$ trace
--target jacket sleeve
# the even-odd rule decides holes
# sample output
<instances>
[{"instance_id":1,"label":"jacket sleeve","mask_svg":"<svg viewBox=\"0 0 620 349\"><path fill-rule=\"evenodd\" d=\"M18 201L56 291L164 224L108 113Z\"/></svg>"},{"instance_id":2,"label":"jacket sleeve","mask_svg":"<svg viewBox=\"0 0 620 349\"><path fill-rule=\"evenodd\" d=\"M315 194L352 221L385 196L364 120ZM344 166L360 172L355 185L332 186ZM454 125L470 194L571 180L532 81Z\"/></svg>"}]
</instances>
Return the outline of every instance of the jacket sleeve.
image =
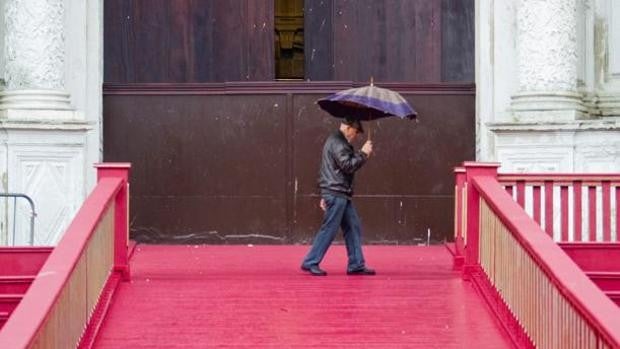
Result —
<instances>
[{"instance_id":1,"label":"jacket sleeve","mask_svg":"<svg viewBox=\"0 0 620 349\"><path fill-rule=\"evenodd\" d=\"M348 174L352 174L360 168L366 162L367 158L366 154L360 151L355 152L349 147L344 146L346 145L336 143L334 146L334 152L333 152L335 160L339 168L344 172Z\"/></svg>"}]
</instances>

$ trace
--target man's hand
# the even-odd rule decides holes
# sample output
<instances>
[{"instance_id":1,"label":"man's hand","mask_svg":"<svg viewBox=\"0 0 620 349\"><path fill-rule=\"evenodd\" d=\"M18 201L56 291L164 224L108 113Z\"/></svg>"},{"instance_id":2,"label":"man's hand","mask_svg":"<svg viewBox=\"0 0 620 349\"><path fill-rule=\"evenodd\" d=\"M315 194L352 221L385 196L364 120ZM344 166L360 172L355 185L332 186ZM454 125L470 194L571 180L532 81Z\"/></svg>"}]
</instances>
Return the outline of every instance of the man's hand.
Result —
<instances>
[{"instance_id":1,"label":"man's hand","mask_svg":"<svg viewBox=\"0 0 620 349\"><path fill-rule=\"evenodd\" d=\"M326 203L324 199L321 199L319 205L319 206L324 212L326 209Z\"/></svg>"},{"instance_id":2,"label":"man's hand","mask_svg":"<svg viewBox=\"0 0 620 349\"><path fill-rule=\"evenodd\" d=\"M362 145L361 151L367 155L368 156L370 156L372 154L373 150L373 146L372 141L368 140L367 140L363 146Z\"/></svg>"}]
</instances>

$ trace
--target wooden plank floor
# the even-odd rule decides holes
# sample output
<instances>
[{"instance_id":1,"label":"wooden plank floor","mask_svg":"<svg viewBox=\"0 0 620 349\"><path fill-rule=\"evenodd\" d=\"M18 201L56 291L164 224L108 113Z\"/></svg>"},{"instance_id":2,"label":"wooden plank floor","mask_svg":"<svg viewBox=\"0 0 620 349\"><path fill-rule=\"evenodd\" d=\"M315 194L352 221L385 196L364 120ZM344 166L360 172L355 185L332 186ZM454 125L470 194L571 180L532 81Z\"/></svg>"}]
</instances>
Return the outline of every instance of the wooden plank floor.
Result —
<instances>
[{"instance_id":1,"label":"wooden plank floor","mask_svg":"<svg viewBox=\"0 0 620 349\"><path fill-rule=\"evenodd\" d=\"M95 348L193 348L222 347L287 348L511 348L509 340L472 286L451 269L451 258L444 246L419 247L407 246L366 246L365 253L367 263L379 273L375 276L346 276L345 271L346 254L343 246L332 246L321 266L328 271L328 277L314 277L300 271L299 264L307 250L308 246L182 246L138 245L131 262L133 280L121 284L95 343Z\"/></svg>"}]
</instances>

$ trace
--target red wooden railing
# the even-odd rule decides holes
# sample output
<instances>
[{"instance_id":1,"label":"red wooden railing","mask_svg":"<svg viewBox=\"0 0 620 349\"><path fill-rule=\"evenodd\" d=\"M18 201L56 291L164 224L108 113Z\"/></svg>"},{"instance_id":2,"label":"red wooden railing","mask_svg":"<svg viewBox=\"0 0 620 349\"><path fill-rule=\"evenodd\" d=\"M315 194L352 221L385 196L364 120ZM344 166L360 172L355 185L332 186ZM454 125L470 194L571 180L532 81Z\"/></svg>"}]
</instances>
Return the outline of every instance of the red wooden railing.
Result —
<instances>
[{"instance_id":1,"label":"red wooden railing","mask_svg":"<svg viewBox=\"0 0 620 349\"><path fill-rule=\"evenodd\" d=\"M545 232L559 242L620 242L620 174L505 174L499 173L498 180L513 199L538 223L542 226ZM460 222L455 228L455 241L464 240L462 224L465 220L463 203L465 183L465 169L459 166L455 171L456 179L455 196L457 203L461 206L455 206L455 223Z\"/></svg>"},{"instance_id":2,"label":"red wooden railing","mask_svg":"<svg viewBox=\"0 0 620 349\"><path fill-rule=\"evenodd\" d=\"M474 282L506 328L518 347L563 348L620 348L620 310L585 274L542 228L540 224L527 214L506 188L506 179L496 173L498 164L464 163L464 169L457 172L457 203L462 202L463 212L457 212L457 223L455 234L465 242L465 247L460 250L464 255L464 276ZM609 189L617 177L612 178L596 178ZM570 175L570 182L580 181ZM459 176L461 176L462 185L459 191ZM542 183L552 180L545 177ZM522 191L516 181L517 191ZM591 183L592 177L584 182Z\"/></svg>"},{"instance_id":3,"label":"red wooden railing","mask_svg":"<svg viewBox=\"0 0 620 349\"><path fill-rule=\"evenodd\" d=\"M618 234L620 227L620 174L498 174L499 181L520 205L540 224L544 227L545 232L558 241L566 242L571 241L603 242L618 241Z\"/></svg>"},{"instance_id":4,"label":"red wooden railing","mask_svg":"<svg viewBox=\"0 0 620 349\"><path fill-rule=\"evenodd\" d=\"M85 338L85 331L92 327L93 314L100 311L102 294L110 296L119 279L129 279L129 270L127 258L128 240L128 180L129 164L102 164L96 166L98 171L98 183L81 208L58 244L51 253L30 287L0 332L0 348L6 349L29 348L62 348L77 347Z\"/></svg>"}]
</instances>

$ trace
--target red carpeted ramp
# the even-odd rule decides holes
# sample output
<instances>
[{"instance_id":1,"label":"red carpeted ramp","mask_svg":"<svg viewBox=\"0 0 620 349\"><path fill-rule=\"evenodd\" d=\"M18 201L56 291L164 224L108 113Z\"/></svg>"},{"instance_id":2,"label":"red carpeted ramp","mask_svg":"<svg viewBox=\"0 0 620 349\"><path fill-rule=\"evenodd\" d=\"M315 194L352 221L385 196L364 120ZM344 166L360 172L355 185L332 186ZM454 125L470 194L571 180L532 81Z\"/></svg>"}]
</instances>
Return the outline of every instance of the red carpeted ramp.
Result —
<instances>
[{"instance_id":1,"label":"red carpeted ramp","mask_svg":"<svg viewBox=\"0 0 620 349\"><path fill-rule=\"evenodd\" d=\"M120 285L95 343L95 348L198 348L221 347L286 348L511 348L511 342L470 283L463 281L458 272L452 271L452 257L443 246L420 247L408 246L367 246L364 251L368 266L377 269L377 276L346 276L346 253L343 246L332 246L321 266L329 273L327 277L314 277L302 272L299 266L308 246L182 246L138 245L131 261L132 279Z\"/></svg>"}]
</instances>

